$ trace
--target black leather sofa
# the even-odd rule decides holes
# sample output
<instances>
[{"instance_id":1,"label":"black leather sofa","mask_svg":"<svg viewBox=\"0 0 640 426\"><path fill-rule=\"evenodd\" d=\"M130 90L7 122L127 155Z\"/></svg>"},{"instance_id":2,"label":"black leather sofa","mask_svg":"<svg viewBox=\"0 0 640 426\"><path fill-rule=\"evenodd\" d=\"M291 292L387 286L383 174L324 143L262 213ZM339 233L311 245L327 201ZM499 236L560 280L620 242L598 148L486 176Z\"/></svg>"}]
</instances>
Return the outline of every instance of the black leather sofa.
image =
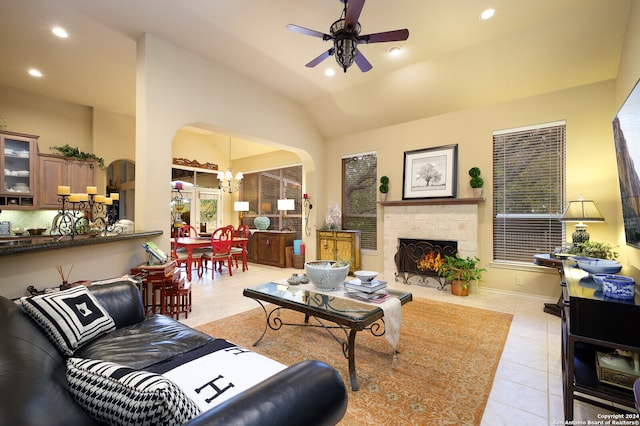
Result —
<instances>
[{"instance_id":1,"label":"black leather sofa","mask_svg":"<svg viewBox=\"0 0 640 426\"><path fill-rule=\"evenodd\" d=\"M28 317L16 302L0 296L0 425L88 425L99 424L86 414L70 394L66 378L66 358L51 342L35 322ZM286 368L260 383L188 421L186 425L332 425L338 423L345 413L347 405L347 391L341 378L334 369L319 361L305 361ZM73 356L111 361L139 369L146 369L157 363L193 350L215 339L168 317L156 314L145 317L143 306L138 289L130 281L90 286L90 290L115 321L116 329L79 348Z\"/></svg>"}]
</instances>

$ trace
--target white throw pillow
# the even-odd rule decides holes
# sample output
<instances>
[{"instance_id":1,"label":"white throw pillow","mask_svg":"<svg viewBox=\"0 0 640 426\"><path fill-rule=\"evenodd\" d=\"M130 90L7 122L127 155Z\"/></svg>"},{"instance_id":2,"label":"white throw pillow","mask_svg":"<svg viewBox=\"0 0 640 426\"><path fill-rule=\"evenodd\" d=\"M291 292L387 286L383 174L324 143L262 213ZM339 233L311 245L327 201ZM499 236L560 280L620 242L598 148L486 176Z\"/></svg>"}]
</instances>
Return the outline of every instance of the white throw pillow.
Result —
<instances>
[{"instance_id":1,"label":"white throw pillow","mask_svg":"<svg viewBox=\"0 0 640 426\"><path fill-rule=\"evenodd\" d=\"M29 297L22 297L21 302L22 309L42 327L53 342L65 355L71 356L77 348L99 336L116 328L114 320L85 286L77 286L64 291Z\"/></svg>"}]
</instances>

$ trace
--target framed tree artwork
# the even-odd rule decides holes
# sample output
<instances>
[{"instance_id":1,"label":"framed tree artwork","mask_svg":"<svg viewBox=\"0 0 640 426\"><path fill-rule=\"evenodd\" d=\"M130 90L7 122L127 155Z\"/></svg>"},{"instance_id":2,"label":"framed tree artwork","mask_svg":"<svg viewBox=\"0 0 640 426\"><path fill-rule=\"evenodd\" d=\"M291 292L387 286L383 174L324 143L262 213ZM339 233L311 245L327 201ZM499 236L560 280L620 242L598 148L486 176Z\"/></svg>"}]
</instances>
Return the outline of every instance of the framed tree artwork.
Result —
<instances>
[{"instance_id":1,"label":"framed tree artwork","mask_svg":"<svg viewBox=\"0 0 640 426\"><path fill-rule=\"evenodd\" d=\"M404 151L403 190L403 200L414 199L439 198L456 197L457 180L457 144L452 145L408 151Z\"/></svg>"}]
</instances>

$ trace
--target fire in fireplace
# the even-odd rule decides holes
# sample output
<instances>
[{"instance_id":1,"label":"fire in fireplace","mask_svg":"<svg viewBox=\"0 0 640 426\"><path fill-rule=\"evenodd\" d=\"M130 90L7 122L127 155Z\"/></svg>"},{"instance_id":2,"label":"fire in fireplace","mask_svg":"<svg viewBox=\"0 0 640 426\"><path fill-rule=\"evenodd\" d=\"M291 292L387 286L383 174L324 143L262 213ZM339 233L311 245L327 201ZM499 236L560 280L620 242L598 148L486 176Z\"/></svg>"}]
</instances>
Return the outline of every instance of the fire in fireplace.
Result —
<instances>
[{"instance_id":1,"label":"fire in fireplace","mask_svg":"<svg viewBox=\"0 0 640 426\"><path fill-rule=\"evenodd\" d=\"M414 278L413 282L420 284L426 284L429 277L438 277L437 270L444 260L444 256L454 256L457 252L457 241L445 241L421 239L410 239L400 238L398 241L398 249L394 258L397 270L395 277L397 282L399 278L407 285L410 278ZM438 280L441 289L444 287L444 280Z\"/></svg>"}]
</instances>

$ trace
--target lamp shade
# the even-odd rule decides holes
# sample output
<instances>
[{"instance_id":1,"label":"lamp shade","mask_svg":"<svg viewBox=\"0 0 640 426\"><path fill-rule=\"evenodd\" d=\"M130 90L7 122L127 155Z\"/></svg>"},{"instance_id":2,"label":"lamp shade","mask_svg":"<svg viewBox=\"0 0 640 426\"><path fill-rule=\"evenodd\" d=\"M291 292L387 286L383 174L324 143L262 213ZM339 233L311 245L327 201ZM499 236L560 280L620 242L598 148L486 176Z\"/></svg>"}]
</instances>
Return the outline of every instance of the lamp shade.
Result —
<instances>
[{"instance_id":1,"label":"lamp shade","mask_svg":"<svg viewBox=\"0 0 640 426\"><path fill-rule=\"evenodd\" d=\"M234 202L234 211L249 211L249 202L243 201L238 201Z\"/></svg>"},{"instance_id":2,"label":"lamp shade","mask_svg":"<svg viewBox=\"0 0 640 426\"><path fill-rule=\"evenodd\" d=\"M605 221L595 204L593 200L586 200L581 197L575 201L570 201L563 215L562 219L563 221L586 222L590 222Z\"/></svg>"},{"instance_id":3,"label":"lamp shade","mask_svg":"<svg viewBox=\"0 0 640 426\"><path fill-rule=\"evenodd\" d=\"M277 206L278 210L282 210L286 211L295 209L295 201L292 199L279 199L277 202Z\"/></svg>"}]
</instances>

